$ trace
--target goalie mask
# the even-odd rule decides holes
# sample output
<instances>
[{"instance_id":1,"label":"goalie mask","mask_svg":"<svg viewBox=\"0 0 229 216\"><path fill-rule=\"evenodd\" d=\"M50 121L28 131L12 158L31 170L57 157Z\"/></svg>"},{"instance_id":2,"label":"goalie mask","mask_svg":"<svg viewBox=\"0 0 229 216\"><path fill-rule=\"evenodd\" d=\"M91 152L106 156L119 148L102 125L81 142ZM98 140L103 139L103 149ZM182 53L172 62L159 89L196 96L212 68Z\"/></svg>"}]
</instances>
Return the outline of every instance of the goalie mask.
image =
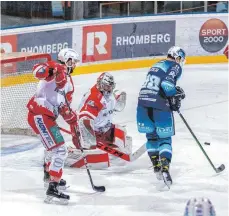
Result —
<instances>
[{"instance_id":1,"label":"goalie mask","mask_svg":"<svg viewBox=\"0 0 229 216\"><path fill-rule=\"evenodd\" d=\"M98 90L102 92L104 96L110 96L113 92L114 88L115 90L115 85L116 85L114 81L114 77L111 74L107 73L103 73L98 77L97 82L97 86Z\"/></svg>"},{"instance_id":2,"label":"goalie mask","mask_svg":"<svg viewBox=\"0 0 229 216\"><path fill-rule=\"evenodd\" d=\"M68 74L72 73L74 69L78 64L80 62L78 53L74 50L69 48L65 48L61 50L58 55L58 60L61 64L65 64L68 70Z\"/></svg>"}]
</instances>

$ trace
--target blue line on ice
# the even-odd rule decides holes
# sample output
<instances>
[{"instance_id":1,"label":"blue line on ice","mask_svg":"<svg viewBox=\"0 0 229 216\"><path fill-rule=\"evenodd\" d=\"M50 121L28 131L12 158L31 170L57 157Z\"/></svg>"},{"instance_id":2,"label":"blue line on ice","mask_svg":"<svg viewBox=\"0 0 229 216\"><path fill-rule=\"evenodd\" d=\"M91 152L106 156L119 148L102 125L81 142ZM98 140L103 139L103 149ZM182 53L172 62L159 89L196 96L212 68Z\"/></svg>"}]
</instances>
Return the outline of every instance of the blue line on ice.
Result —
<instances>
[{"instance_id":1,"label":"blue line on ice","mask_svg":"<svg viewBox=\"0 0 229 216\"><path fill-rule=\"evenodd\" d=\"M35 148L39 146L40 144L40 142L36 142L38 143L30 143L32 144L27 143L19 145L12 146L8 147L2 147L1 150L1 156L5 156L11 154L27 151Z\"/></svg>"}]
</instances>

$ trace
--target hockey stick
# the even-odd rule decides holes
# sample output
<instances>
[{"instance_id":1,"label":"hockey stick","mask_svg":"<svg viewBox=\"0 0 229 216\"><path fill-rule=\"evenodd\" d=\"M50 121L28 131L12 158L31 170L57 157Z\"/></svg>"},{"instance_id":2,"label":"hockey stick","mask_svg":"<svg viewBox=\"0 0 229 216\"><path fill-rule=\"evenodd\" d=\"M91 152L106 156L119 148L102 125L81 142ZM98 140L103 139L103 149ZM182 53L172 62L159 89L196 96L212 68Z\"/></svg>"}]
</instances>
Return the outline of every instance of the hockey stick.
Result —
<instances>
[{"instance_id":1,"label":"hockey stick","mask_svg":"<svg viewBox=\"0 0 229 216\"><path fill-rule=\"evenodd\" d=\"M136 151L130 155L127 154L119 151L104 144L100 142L98 142L97 145L98 148L106 152L122 159L126 161L132 162L133 161L134 161L139 158L142 154L146 152L146 148L144 143L137 151Z\"/></svg>"},{"instance_id":2,"label":"hockey stick","mask_svg":"<svg viewBox=\"0 0 229 216\"><path fill-rule=\"evenodd\" d=\"M130 155L127 154L115 149L110 147L106 145L101 142L98 142L96 146L97 148L102 150L106 152L122 159L129 162L134 161L140 157L140 156L146 152L146 147L144 143L140 148ZM63 128L59 127L60 130L66 133L71 134L71 132Z\"/></svg>"},{"instance_id":3,"label":"hockey stick","mask_svg":"<svg viewBox=\"0 0 229 216\"><path fill-rule=\"evenodd\" d=\"M91 185L94 191L100 192L104 192L105 190L105 186L95 186L92 179L90 171L88 167L87 159L86 158L82 147L80 144L80 151L81 151L84 162L87 172L88 175L90 180ZM67 105L69 112L71 112L71 109L67 99L66 96L65 92L63 90L63 95L65 99L65 101ZM77 134L77 130L75 125L74 127L74 131L76 135Z\"/></svg>"},{"instance_id":4,"label":"hockey stick","mask_svg":"<svg viewBox=\"0 0 229 216\"><path fill-rule=\"evenodd\" d=\"M192 135L196 142L199 146L201 150L204 154L210 164L215 171L216 173L220 173L221 172L225 169L225 165L223 164L221 164L217 169L214 165L208 156L201 144L195 135L185 119L179 110L177 111L179 115L188 129Z\"/></svg>"}]
</instances>

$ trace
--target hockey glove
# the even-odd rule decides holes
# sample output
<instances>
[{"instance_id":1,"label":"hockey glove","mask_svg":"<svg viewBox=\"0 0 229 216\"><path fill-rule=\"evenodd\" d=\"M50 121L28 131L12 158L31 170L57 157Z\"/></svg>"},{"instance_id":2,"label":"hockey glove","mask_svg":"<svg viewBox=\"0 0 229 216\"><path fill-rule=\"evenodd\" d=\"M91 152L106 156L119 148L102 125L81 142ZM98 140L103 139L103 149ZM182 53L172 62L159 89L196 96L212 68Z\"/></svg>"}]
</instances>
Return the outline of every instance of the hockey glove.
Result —
<instances>
[{"instance_id":1,"label":"hockey glove","mask_svg":"<svg viewBox=\"0 0 229 216\"><path fill-rule=\"evenodd\" d=\"M114 111L119 112L120 112L125 108L126 104L126 92L117 90L114 91L114 97L115 95L116 102L115 106Z\"/></svg>"},{"instance_id":2,"label":"hockey glove","mask_svg":"<svg viewBox=\"0 0 229 216\"><path fill-rule=\"evenodd\" d=\"M180 109L181 105L181 99L182 101L185 97L185 94L182 88L178 86L176 88L177 91L175 95L171 97L168 98L170 105L171 110L174 111L178 111Z\"/></svg>"},{"instance_id":3,"label":"hockey glove","mask_svg":"<svg viewBox=\"0 0 229 216\"><path fill-rule=\"evenodd\" d=\"M176 87L176 91L177 91L175 95L177 97L179 97L183 100L185 97L185 93L183 89L181 87L177 86Z\"/></svg>"},{"instance_id":4,"label":"hockey glove","mask_svg":"<svg viewBox=\"0 0 229 216\"><path fill-rule=\"evenodd\" d=\"M77 121L77 116L75 112L71 110L72 111L69 111L68 106L66 104L62 104L59 108L59 112L60 114L66 122L70 125L76 125Z\"/></svg>"},{"instance_id":5,"label":"hockey glove","mask_svg":"<svg viewBox=\"0 0 229 216\"><path fill-rule=\"evenodd\" d=\"M66 69L63 65L59 65L55 68L54 68L53 72L55 76L55 79L56 85L58 89L62 89L65 85L67 82L67 73Z\"/></svg>"}]
</instances>

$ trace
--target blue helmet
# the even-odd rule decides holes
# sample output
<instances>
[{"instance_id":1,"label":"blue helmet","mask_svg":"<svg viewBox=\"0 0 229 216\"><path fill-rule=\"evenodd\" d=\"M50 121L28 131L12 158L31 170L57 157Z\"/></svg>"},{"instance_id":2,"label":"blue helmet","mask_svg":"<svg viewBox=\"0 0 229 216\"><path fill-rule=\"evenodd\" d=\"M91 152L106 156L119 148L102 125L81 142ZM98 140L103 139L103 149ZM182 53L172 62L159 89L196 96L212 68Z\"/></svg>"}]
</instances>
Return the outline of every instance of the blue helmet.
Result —
<instances>
[{"instance_id":1,"label":"blue helmet","mask_svg":"<svg viewBox=\"0 0 229 216\"><path fill-rule=\"evenodd\" d=\"M184 216L216 216L216 215L214 207L209 199L205 198L193 198L189 200L186 205L185 210Z\"/></svg>"},{"instance_id":2,"label":"blue helmet","mask_svg":"<svg viewBox=\"0 0 229 216\"><path fill-rule=\"evenodd\" d=\"M168 52L167 56L174 59L177 63L179 63L181 67L185 64L186 60L186 54L184 50L177 46L175 46L171 47L168 51ZM177 59L179 56L179 60Z\"/></svg>"}]
</instances>

